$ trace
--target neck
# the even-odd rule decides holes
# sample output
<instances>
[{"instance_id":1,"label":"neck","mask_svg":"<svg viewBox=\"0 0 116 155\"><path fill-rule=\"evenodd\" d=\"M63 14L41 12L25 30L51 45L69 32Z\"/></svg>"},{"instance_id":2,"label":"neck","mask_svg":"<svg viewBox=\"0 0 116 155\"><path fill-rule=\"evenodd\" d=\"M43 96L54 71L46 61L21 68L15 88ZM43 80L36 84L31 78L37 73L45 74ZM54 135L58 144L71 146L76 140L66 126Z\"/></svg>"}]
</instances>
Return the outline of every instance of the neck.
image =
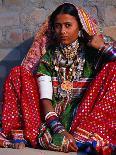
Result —
<instances>
[{"instance_id":1,"label":"neck","mask_svg":"<svg viewBox=\"0 0 116 155\"><path fill-rule=\"evenodd\" d=\"M71 47L73 48L78 45L76 44L79 44L78 39L73 42L67 45L60 43L60 47L62 48L67 47Z\"/></svg>"},{"instance_id":2,"label":"neck","mask_svg":"<svg viewBox=\"0 0 116 155\"><path fill-rule=\"evenodd\" d=\"M64 45L60 44L60 49L66 58L70 60L73 60L77 54L79 46L78 40L75 40L74 42L68 45Z\"/></svg>"}]
</instances>

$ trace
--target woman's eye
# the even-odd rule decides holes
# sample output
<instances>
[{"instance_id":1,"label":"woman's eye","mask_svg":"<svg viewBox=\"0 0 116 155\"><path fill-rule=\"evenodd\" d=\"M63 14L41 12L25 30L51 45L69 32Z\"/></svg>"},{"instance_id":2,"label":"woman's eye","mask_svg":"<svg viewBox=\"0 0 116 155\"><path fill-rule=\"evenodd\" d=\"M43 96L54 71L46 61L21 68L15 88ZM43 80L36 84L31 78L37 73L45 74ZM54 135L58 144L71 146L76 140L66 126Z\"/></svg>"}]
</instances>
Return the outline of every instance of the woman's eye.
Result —
<instances>
[{"instance_id":1,"label":"woman's eye","mask_svg":"<svg viewBox=\"0 0 116 155\"><path fill-rule=\"evenodd\" d=\"M60 24L55 24L55 28L57 29L61 27Z\"/></svg>"},{"instance_id":2,"label":"woman's eye","mask_svg":"<svg viewBox=\"0 0 116 155\"><path fill-rule=\"evenodd\" d=\"M71 27L71 24L67 24L65 25L66 27L67 28Z\"/></svg>"}]
</instances>

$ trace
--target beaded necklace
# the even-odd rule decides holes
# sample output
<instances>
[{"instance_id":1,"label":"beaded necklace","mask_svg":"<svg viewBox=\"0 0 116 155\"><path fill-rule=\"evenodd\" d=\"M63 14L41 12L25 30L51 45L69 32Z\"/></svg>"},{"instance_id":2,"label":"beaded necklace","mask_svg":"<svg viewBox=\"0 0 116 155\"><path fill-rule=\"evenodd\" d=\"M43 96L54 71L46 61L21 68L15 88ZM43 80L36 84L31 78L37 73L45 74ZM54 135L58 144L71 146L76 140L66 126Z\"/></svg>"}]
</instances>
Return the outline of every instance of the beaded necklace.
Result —
<instances>
[{"instance_id":1,"label":"beaded necklace","mask_svg":"<svg viewBox=\"0 0 116 155\"><path fill-rule=\"evenodd\" d=\"M76 41L71 44L67 46L63 45L60 45L60 46L56 48L55 53L56 56L55 57L54 62L55 70L57 70L61 78L61 74L62 76L62 78L60 79L72 81L73 80L79 80L80 76L81 78L82 76L85 60L85 54L81 51L80 53L79 48L79 44L77 39Z\"/></svg>"},{"instance_id":2,"label":"beaded necklace","mask_svg":"<svg viewBox=\"0 0 116 155\"><path fill-rule=\"evenodd\" d=\"M65 109L70 102L72 97L73 97L73 93L71 93L73 88L73 81L79 81L82 76L85 62L85 54L80 50L78 40L77 40L71 44L67 46L65 46L61 45L56 48L55 53L55 57L53 59L54 66L56 71L58 72L57 77L59 84L58 91L58 95L60 99L61 104L63 104L63 108L65 111Z\"/></svg>"},{"instance_id":3,"label":"beaded necklace","mask_svg":"<svg viewBox=\"0 0 116 155\"><path fill-rule=\"evenodd\" d=\"M73 60L77 54L77 50L79 47L79 43L77 39L76 41L71 44L66 46L67 45L60 45L60 51L62 52L66 59L71 60Z\"/></svg>"}]
</instances>

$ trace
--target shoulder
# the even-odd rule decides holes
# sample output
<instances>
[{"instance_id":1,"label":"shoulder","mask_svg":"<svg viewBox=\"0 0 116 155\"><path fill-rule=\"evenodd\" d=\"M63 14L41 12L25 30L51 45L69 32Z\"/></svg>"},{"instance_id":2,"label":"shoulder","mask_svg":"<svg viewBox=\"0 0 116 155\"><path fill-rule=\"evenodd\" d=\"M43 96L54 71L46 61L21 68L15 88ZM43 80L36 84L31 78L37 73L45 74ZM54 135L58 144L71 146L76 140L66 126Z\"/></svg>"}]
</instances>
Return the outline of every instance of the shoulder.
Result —
<instances>
[{"instance_id":1,"label":"shoulder","mask_svg":"<svg viewBox=\"0 0 116 155\"><path fill-rule=\"evenodd\" d=\"M54 52L56 47L54 46L50 46L46 48L46 53L41 57L40 62L45 61L46 61L50 62L52 59L54 55Z\"/></svg>"}]
</instances>

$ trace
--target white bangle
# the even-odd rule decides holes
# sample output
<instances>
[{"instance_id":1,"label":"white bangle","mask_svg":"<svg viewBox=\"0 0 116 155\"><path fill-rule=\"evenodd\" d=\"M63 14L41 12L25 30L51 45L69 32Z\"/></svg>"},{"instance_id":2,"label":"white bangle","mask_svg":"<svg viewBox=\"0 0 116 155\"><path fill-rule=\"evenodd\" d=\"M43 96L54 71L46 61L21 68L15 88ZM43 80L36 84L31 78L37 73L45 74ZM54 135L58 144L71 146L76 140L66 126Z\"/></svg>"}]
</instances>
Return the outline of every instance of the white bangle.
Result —
<instances>
[{"instance_id":1,"label":"white bangle","mask_svg":"<svg viewBox=\"0 0 116 155\"><path fill-rule=\"evenodd\" d=\"M45 116L45 120L46 120L52 115L54 115L58 117L56 113L54 112L48 112Z\"/></svg>"},{"instance_id":2,"label":"white bangle","mask_svg":"<svg viewBox=\"0 0 116 155\"><path fill-rule=\"evenodd\" d=\"M61 133L67 130L64 129L61 129L58 133Z\"/></svg>"}]
</instances>

